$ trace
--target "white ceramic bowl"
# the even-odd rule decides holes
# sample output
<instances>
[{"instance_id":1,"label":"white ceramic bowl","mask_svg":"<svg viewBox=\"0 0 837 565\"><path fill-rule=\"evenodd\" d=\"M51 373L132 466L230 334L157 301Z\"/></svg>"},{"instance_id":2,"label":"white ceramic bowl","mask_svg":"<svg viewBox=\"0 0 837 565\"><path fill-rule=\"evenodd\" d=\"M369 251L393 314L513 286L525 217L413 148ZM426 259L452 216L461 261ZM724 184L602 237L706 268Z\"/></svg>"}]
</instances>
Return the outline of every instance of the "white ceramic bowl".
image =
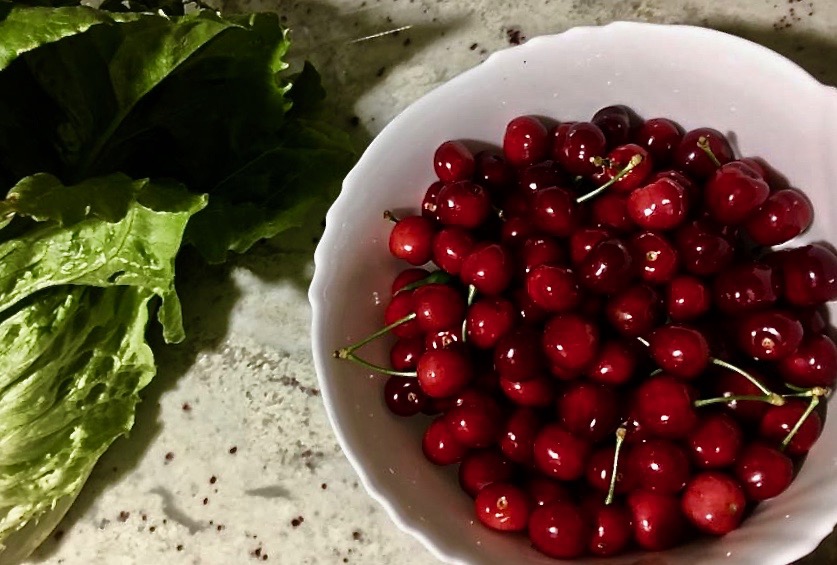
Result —
<instances>
[{"instance_id":1,"label":"white ceramic bowl","mask_svg":"<svg viewBox=\"0 0 837 565\"><path fill-rule=\"evenodd\" d=\"M563 120L588 119L599 107L624 103L644 117L671 116L687 129L706 125L730 134L741 154L762 156L811 197L818 217L805 239L837 241L837 212L831 195L837 174L837 95L793 63L766 48L732 36L702 28L617 22L604 27L576 28L559 35L536 38L521 46L504 50L413 103L378 135L344 182L342 193L327 215L327 228L315 255L316 271L309 295L313 308L313 352L326 406L339 441L369 493L381 503L398 526L420 539L439 559L452 563L495 564L557 563L534 552L522 538L492 533L474 521L472 502L458 487L453 469L440 469L425 461L419 448L423 422L395 418L386 411L381 392L386 378L331 357L332 351L379 328L392 277L404 266L391 259L386 246L390 225L381 219L383 209L416 209L433 177L432 156L437 144L448 139L467 139L499 144L507 121L520 114L536 114ZM718 540L699 542L655 555L666 563L784 564L808 554L837 524L837 418L832 417L796 481L783 495L759 506L743 527ZM367 357L384 363L387 345L379 342L362 351ZM635 563L637 555L607 561L614 564Z\"/></svg>"}]
</instances>

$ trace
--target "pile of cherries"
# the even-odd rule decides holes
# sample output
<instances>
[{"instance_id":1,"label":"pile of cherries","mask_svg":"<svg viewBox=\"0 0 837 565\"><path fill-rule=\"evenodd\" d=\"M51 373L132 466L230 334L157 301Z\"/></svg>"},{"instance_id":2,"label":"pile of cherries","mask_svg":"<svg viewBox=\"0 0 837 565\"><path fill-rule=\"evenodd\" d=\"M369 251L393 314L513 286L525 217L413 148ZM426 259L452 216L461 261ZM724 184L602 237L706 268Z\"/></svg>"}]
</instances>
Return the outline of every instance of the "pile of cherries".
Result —
<instances>
[{"instance_id":1,"label":"pile of cherries","mask_svg":"<svg viewBox=\"0 0 837 565\"><path fill-rule=\"evenodd\" d=\"M461 141L445 141L436 150L433 163L439 180L427 188L419 214L398 218L386 212L393 225L388 245L393 256L412 265L396 277L381 330L334 354L390 376L383 390L387 407L398 416L431 415L421 444L426 458L436 465L459 464L460 486L474 499L477 518L490 529L526 533L536 550L557 558L619 554L629 550L665 550L699 535L722 535L738 527L755 504L787 490L803 458L821 434L825 403L837 376L837 347L828 335L824 304L837 298L837 254L820 243L779 250L771 249L803 233L814 219L811 202L760 159L736 158L726 136L708 127L686 132L666 117L643 121L623 105L599 110L590 121L550 125L530 116L515 117L507 126L501 150L473 151ZM395 336L388 368L375 365L357 355L358 348L385 334Z\"/></svg>"}]
</instances>

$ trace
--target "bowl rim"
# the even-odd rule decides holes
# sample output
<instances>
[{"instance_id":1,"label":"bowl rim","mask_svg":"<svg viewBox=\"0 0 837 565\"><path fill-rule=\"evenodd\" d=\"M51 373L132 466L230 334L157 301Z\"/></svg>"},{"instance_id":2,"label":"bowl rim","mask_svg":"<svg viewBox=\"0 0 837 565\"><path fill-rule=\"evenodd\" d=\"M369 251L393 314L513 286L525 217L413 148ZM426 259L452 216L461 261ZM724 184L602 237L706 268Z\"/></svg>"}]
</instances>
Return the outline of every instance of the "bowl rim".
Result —
<instances>
[{"instance_id":1,"label":"bowl rim","mask_svg":"<svg viewBox=\"0 0 837 565\"><path fill-rule=\"evenodd\" d=\"M339 424L334 406L331 388L326 374L325 359L330 357L330 351L325 351L321 338L326 321L323 315L330 266L325 256L326 250L332 246L337 235L334 221L358 188L359 181L370 173L374 153L390 142L403 123L408 123L441 98L458 83L480 73L506 59L519 59L532 49L540 49L543 45L560 42L579 34L604 35L616 32L649 33L684 33L725 42L739 49L747 50L784 68L785 73L796 75L798 80L823 91L832 98L837 108L837 88L823 83L798 64L781 54L763 45L730 33L700 26L681 24L665 24L642 22L617 21L602 25L575 26L558 33L535 36L523 43L493 52L485 60L447 80L411 102L394 117L371 141L355 165L344 179L340 193L326 214L326 227L314 254L314 273L307 293L312 310L311 329L311 342L314 365L329 422L342 450L369 496L381 505L390 519L399 529L415 538L436 558L442 562L459 565L467 565L468 561L457 555L451 547L445 550L422 529L421 523L389 500L374 474L367 472ZM807 539L808 543L795 545L800 554L786 557L797 559L812 552L824 538L831 534L837 522L837 510L830 518L810 527L811 534Z\"/></svg>"}]
</instances>

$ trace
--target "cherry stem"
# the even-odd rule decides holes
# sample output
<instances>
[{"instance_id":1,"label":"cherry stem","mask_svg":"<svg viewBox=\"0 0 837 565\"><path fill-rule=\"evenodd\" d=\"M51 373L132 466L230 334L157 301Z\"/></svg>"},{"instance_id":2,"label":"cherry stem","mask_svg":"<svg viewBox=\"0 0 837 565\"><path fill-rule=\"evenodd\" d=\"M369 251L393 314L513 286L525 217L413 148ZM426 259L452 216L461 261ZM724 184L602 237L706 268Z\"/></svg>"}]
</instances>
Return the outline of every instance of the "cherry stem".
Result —
<instances>
[{"instance_id":1,"label":"cherry stem","mask_svg":"<svg viewBox=\"0 0 837 565\"><path fill-rule=\"evenodd\" d=\"M744 377L754 385L767 396L778 396L765 386L757 379L745 371L735 366L720 359L714 358L710 358L711 363L734 372Z\"/></svg>"},{"instance_id":2,"label":"cherry stem","mask_svg":"<svg viewBox=\"0 0 837 565\"><path fill-rule=\"evenodd\" d=\"M467 306L471 306L475 298L477 291L476 287L473 285L469 285L468 289L467 300ZM467 317L463 320L461 334L462 341L464 344L467 340Z\"/></svg>"},{"instance_id":3,"label":"cherry stem","mask_svg":"<svg viewBox=\"0 0 837 565\"><path fill-rule=\"evenodd\" d=\"M383 218L394 223L398 223L400 220L390 210L385 210L383 214Z\"/></svg>"},{"instance_id":4,"label":"cherry stem","mask_svg":"<svg viewBox=\"0 0 837 565\"><path fill-rule=\"evenodd\" d=\"M708 138L702 135L697 142L698 147L710 158L717 167L721 166L720 162L712 150L709 144Z\"/></svg>"},{"instance_id":5,"label":"cherry stem","mask_svg":"<svg viewBox=\"0 0 837 565\"><path fill-rule=\"evenodd\" d=\"M411 291L423 286L430 284L437 283L445 284L451 281L454 278L448 273L442 270L438 270L433 272L421 279L412 283L406 285L398 290L395 294Z\"/></svg>"},{"instance_id":6,"label":"cherry stem","mask_svg":"<svg viewBox=\"0 0 837 565\"><path fill-rule=\"evenodd\" d=\"M416 372L402 371L397 371L376 365L365 360L357 356L353 353L347 353L344 355L339 357L339 358L354 362L371 370L391 376L414 377L418 376Z\"/></svg>"},{"instance_id":7,"label":"cherry stem","mask_svg":"<svg viewBox=\"0 0 837 565\"><path fill-rule=\"evenodd\" d=\"M349 359L353 352L380 337L396 327L408 322L416 317L416 313L413 312L402 318L378 330L356 343L337 350L333 354L334 358L345 359Z\"/></svg>"},{"instance_id":8,"label":"cherry stem","mask_svg":"<svg viewBox=\"0 0 837 565\"><path fill-rule=\"evenodd\" d=\"M798 390L798 392L782 395L783 398L797 398L820 397L824 396L827 397L831 395L831 389L822 387L814 387L810 389L800 389L797 387L793 387L794 390Z\"/></svg>"},{"instance_id":9,"label":"cherry stem","mask_svg":"<svg viewBox=\"0 0 837 565\"><path fill-rule=\"evenodd\" d=\"M641 154L635 154L624 168L606 183L590 192L576 199L576 203L582 203L596 196L620 180L642 162L643 158Z\"/></svg>"},{"instance_id":10,"label":"cherry stem","mask_svg":"<svg viewBox=\"0 0 837 565\"><path fill-rule=\"evenodd\" d=\"M726 403L734 401L756 401L765 402L777 406L784 405L785 402L783 398L776 394L772 393L768 395L736 395L698 400L694 402L694 406L697 408L712 404L722 403Z\"/></svg>"},{"instance_id":11,"label":"cherry stem","mask_svg":"<svg viewBox=\"0 0 837 565\"><path fill-rule=\"evenodd\" d=\"M813 395L807 408L782 442L780 447L783 451L788 445L809 416L820 402L820 395Z\"/></svg>"},{"instance_id":12,"label":"cherry stem","mask_svg":"<svg viewBox=\"0 0 837 565\"><path fill-rule=\"evenodd\" d=\"M621 427L616 430L616 442L614 454L614 458L608 494L605 500L605 505L609 505L612 504L615 493L615 489L617 480L617 473L619 454L627 432L626 428Z\"/></svg>"}]
</instances>

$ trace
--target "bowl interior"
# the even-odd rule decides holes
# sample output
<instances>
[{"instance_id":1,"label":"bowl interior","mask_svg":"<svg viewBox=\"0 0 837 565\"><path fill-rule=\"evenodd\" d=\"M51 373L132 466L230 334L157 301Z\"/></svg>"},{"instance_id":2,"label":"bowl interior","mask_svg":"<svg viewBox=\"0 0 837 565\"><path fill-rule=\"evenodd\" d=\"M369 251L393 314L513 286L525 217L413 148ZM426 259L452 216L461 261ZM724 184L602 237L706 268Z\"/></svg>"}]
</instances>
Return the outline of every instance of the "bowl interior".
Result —
<instances>
[{"instance_id":1,"label":"bowl interior","mask_svg":"<svg viewBox=\"0 0 837 565\"><path fill-rule=\"evenodd\" d=\"M380 216L385 209L416 211L426 188L434 179L431 158L438 143L453 138L499 145L507 122L516 115L531 114L564 121L588 119L599 107L624 103L645 118L670 116L687 129L707 125L728 134L740 155L763 157L812 199L817 214L814 227L802 239L836 241L837 218L830 185L837 171L832 155L837 147L837 96L795 65L763 47L717 32L694 27L620 23L598 28L577 28L556 36L543 37L500 53L415 102L384 129L345 181L342 194L328 214L326 232L316 252L316 271L310 294L314 310L313 348L326 405L340 442L370 494L382 503L398 525L421 539L436 556L449 562L488 563L556 563L535 553L521 537L493 534L474 522L471 500L458 488L454 470L436 468L423 458L419 444L426 418L403 420L388 414L380 394L386 378L332 357L331 352L364 336L380 326L392 279L404 265L392 260L387 251L388 223ZM760 506L744 527L710 543L701 542L656 555L670 563L715 563L725 560L737 563L788 563L812 550L837 521L837 482L833 473L837 460L837 442L827 438L816 445L798 479L785 494ZM380 363L386 363L388 340L366 346L363 356ZM837 432L837 418L828 418L824 434L832 439ZM636 562L636 556L608 561L615 564Z\"/></svg>"}]
</instances>

